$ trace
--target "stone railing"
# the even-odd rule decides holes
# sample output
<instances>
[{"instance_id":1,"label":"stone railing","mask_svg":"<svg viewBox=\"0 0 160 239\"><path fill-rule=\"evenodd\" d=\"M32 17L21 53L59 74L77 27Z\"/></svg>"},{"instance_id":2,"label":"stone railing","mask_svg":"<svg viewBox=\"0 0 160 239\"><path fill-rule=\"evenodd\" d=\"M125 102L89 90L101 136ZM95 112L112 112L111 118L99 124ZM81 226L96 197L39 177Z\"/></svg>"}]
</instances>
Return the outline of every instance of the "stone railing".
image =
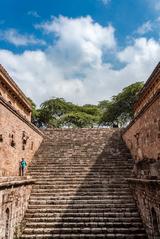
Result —
<instances>
[{"instance_id":1,"label":"stone railing","mask_svg":"<svg viewBox=\"0 0 160 239\"><path fill-rule=\"evenodd\" d=\"M0 238L8 238L13 239L14 235L18 237L19 231L19 225L23 218L23 217L28 205L28 202L32 186L35 182L31 177L0 177Z\"/></svg>"}]
</instances>

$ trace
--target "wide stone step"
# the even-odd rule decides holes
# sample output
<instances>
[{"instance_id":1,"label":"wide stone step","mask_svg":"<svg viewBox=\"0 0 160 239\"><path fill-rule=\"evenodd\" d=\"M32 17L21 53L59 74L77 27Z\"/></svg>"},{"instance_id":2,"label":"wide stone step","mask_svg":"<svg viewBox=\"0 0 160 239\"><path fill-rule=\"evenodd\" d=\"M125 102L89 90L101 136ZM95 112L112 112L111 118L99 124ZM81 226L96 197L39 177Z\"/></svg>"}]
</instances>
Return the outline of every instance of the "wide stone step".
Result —
<instances>
[{"instance_id":1,"label":"wide stone step","mask_svg":"<svg viewBox=\"0 0 160 239\"><path fill-rule=\"evenodd\" d=\"M124 175L117 174L119 175L112 174L112 176L109 174L100 173L98 172L92 173L86 174L88 173L81 175L83 174L77 173L78 174L70 173L60 173L58 172L54 174L45 174L41 175L37 173L38 174L31 174L32 176L33 177L38 180L42 179L47 180L48 178L53 181L54 179L57 180L70 180L79 181L84 180L82 181L86 182L90 180L98 181L103 180L109 181L107 180L113 181L117 181L119 179L123 180L122 184L123 183L128 183L126 179L128 178L126 177L131 175L129 174Z\"/></svg>"},{"instance_id":2,"label":"wide stone step","mask_svg":"<svg viewBox=\"0 0 160 239\"><path fill-rule=\"evenodd\" d=\"M111 233L103 234L102 232L95 236L95 234L91 234L91 233L87 235L85 234L80 233L80 234L61 234L53 234L55 235L49 234L42 234L44 233L37 235L38 234L32 235L24 235L20 238L23 239L83 239L89 239L96 238L96 239L100 238L115 239L147 239L145 233L136 233L136 235L130 234L128 231L128 233L124 235L123 233L119 233L115 234Z\"/></svg>"},{"instance_id":3,"label":"wide stone step","mask_svg":"<svg viewBox=\"0 0 160 239\"><path fill-rule=\"evenodd\" d=\"M39 175L53 173L51 174L55 174L59 173L60 175L63 174L69 174L67 175L71 174L76 173L74 174L78 173L84 175L86 175L86 173L91 174L91 175L97 173L101 173L105 175L105 174L108 175L112 175L114 173L118 175L116 176L120 175L124 176L126 175L130 175L131 171L131 170L128 169L123 171L122 169L122 171L118 169L119 168L113 170L111 169L103 169L95 170L91 168L92 169L82 170L84 169L80 170L78 170L74 169L76 170L69 168L71 169L67 171L67 169L65 170L51 169L50 168L42 170L38 169L40 170L36 170L30 171L29 175L30 174L35 174Z\"/></svg>"},{"instance_id":4,"label":"wide stone step","mask_svg":"<svg viewBox=\"0 0 160 239\"><path fill-rule=\"evenodd\" d=\"M99 176L98 174L92 175L91 177L86 175L87 176L81 176L77 175L73 177L71 176L73 175L56 175L48 174L50 175L46 175L39 177L41 176L36 175L32 175L32 178L35 179L35 182L52 182L55 184L61 183L65 183L66 181L66 184L69 183L73 182L77 184L78 183L84 184L95 183L100 183L104 184L109 183L107 184L113 183L117 184L118 183L120 185L124 184L124 186L129 185L129 184L126 179L131 175L127 175L125 178L120 176L119 175L118 179L116 175L110 176L102 176L104 175Z\"/></svg>"},{"instance_id":5,"label":"wide stone step","mask_svg":"<svg viewBox=\"0 0 160 239\"><path fill-rule=\"evenodd\" d=\"M59 212L59 211L44 209L27 209L26 215L26 219L27 217L40 218L44 218L42 217L50 218L61 219L61 217L66 218L74 218L75 220L78 218L83 218L83 220L90 218L95 218L96 221L98 217L99 218L106 218L106 220L114 220L112 219L119 220L124 219L125 222L127 217L130 220L135 220L140 219L139 214L138 212L116 212L118 213L112 212L106 212L103 210L95 209L94 211L92 210L79 210L75 212L65 211L65 215L63 210Z\"/></svg>"},{"instance_id":6,"label":"wide stone step","mask_svg":"<svg viewBox=\"0 0 160 239\"><path fill-rule=\"evenodd\" d=\"M117 161L115 162L122 160L122 162L123 162L132 161L131 156L130 154L122 153L123 152L116 153L104 152L104 149L101 153L101 158L97 157L99 156L96 149L94 152L93 148L91 148L92 152L89 156L93 156L93 159L91 160L98 159L98 163L103 163L103 161L102 161L104 158L111 161L112 162ZM53 149L49 151L49 149L47 153L45 153L46 148L44 151L45 152L39 153L36 157L37 161L41 161L45 159L48 161L46 162L48 162L53 159L57 160L61 160L65 158L69 158L69 154L67 157L63 157L67 155L60 155L60 151L58 150L56 154L54 149ZM85 154L79 154L73 156L73 154L70 154L70 157L81 159L81 161L79 163L81 162L82 163L84 159L90 161L88 162L92 161L88 159L92 159ZM84 164L86 163L85 161ZM74 150L73 148L72 150ZM82 151L80 152L82 153ZM125 160L126 158L126 161Z\"/></svg>"},{"instance_id":7,"label":"wide stone step","mask_svg":"<svg viewBox=\"0 0 160 239\"><path fill-rule=\"evenodd\" d=\"M43 197L43 196L45 197L49 195L52 197L67 198L74 198L72 190L71 192L57 192L53 191L55 192L43 191L36 190L32 192L31 196L36 197ZM99 192L95 193L96 192L83 193L83 192L78 194L78 196L82 198L82 200L85 195L92 198L95 199L93 198L100 197L100 195L103 199L103 196L114 196L114 195L116 196L121 195L119 194L126 196L124 195L130 194L130 192L126 193L128 192L120 192L120 190L118 195L118 192L112 192L102 193L100 194Z\"/></svg>"},{"instance_id":8,"label":"wide stone step","mask_svg":"<svg viewBox=\"0 0 160 239\"><path fill-rule=\"evenodd\" d=\"M51 190L43 189L35 189L32 191L31 198L33 198L46 197L48 196L52 197L61 198L76 198L74 199L81 198L88 199L92 198L92 199L96 198L98 199L102 198L102 199L106 197L104 196L123 196L130 195L131 192L128 190L124 191L107 191L107 193L105 194L100 195L99 192L95 194L93 193L91 193L83 194L83 192L78 194L78 196L74 196L72 192L70 193L64 192L58 193L58 194Z\"/></svg>"},{"instance_id":9,"label":"wide stone step","mask_svg":"<svg viewBox=\"0 0 160 239\"><path fill-rule=\"evenodd\" d=\"M73 214L78 212L85 213L96 212L94 213L101 212L105 213L112 212L111 209L116 208L118 214L119 212L125 213L124 207L125 208L129 207L128 208L130 209L129 213L132 213L132 209L135 209L135 205L130 203L122 206L121 204L110 204L106 206L107 205L101 205L97 204L93 206L93 205L87 206L87 207L84 205L65 205L67 204L59 205L29 205L27 211L31 213L31 212L35 213L37 212L44 213L42 212L49 213L56 213L63 212L63 214L65 209L67 211L64 213L73 213ZM133 211L134 214L134 212L136 213L138 211ZM123 211L120 210L121 208ZM120 209L117 209L118 207ZM115 213L114 211L113 213ZM127 211L126 213L128 213Z\"/></svg>"},{"instance_id":10,"label":"wide stone step","mask_svg":"<svg viewBox=\"0 0 160 239\"><path fill-rule=\"evenodd\" d=\"M122 184L118 185L116 185L110 184L112 185L108 185L108 187L106 187L102 188L102 186L98 188L92 187L94 188L88 187L83 187L79 188L79 194L83 194L86 195L95 193L95 194L99 193L100 194L107 194L107 192L118 191L130 190L130 187L128 185L123 187L123 185ZM57 186L58 188L55 188L55 185L50 184L46 185L45 183L44 185L38 184L40 185L36 184L38 185L34 185L34 189L38 190L40 189L44 190L44 189L48 191L49 190L51 190L51 192L60 193L73 193L75 194L77 190L77 187L67 187L69 188L64 187L62 192L62 188L59 188L58 185Z\"/></svg>"},{"instance_id":11,"label":"wide stone step","mask_svg":"<svg viewBox=\"0 0 160 239\"><path fill-rule=\"evenodd\" d=\"M42 172L49 172L47 171L56 172L58 171L63 172L69 172L65 170L69 169L68 170L72 172L72 171L77 172L98 172L96 171L101 172L109 172L110 170L114 172L120 171L119 172L123 173L123 169L125 173L128 170L132 170L132 167L124 168L119 168L118 166L114 167L106 167L106 166L102 168L95 168L91 167L85 168L77 168L79 167L73 168L71 165L70 168L66 168L66 169L62 168L58 168L46 166L44 166L43 169L39 168L34 169L30 170L29 168L30 172L34 171L32 172L40 172L38 171L42 170Z\"/></svg>"},{"instance_id":12,"label":"wide stone step","mask_svg":"<svg viewBox=\"0 0 160 239\"><path fill-rule=\"evenodd\" d=\"M65 182L56 182L53 180L37 180L35 183L38 185L48 185L52 184L51 185L56 187L63 188L71 187L72 188L81 186L79 187L83 188L81 187L90 188L92 187L95 188L110 187L108 186L112 185L112 187L119 185L122 185L122 182L121 184L118 182L111 181L111 182L104 181L102 182L98 182L90 181L87 183L83 183L83 181L77 182L72 181L68 182L67 181ZM129 186L126 182L126 185L124 182L124 185Z\"/></svg>"},{"instance_id":13,"label":"wide stone step","mask_svg":"<svg viewBox=\"0 0 160 239\"><path fill-rule=\"evenodd\" d=\"M37 159L35 163L33 162L32 161L32 166L36 166L41 164L40 163L43 165L59 165L57 164L64 165L68 165L68 166L73 164L74 167L75 163L77 165L87 165L89 166L95 164L100 164L106 162L108 165L108 163L112 165L115 164L116 166L116 164L120 165L118 164L124 165L122 164L128 163L129 165L133 163L133 161L128 157L127 159L126 156L116 157L112 158L108 158L106 155L104 160L103 158L103 161L96 157L98 156L82 157L82 154L81 157L75 156L77 157L72 158L72 161L70 161L71 159L71 157L56 157L54 154L52 157L48 157L48 156L43 155ZM69 159L68 161L66 160Z\"/></svg>"},{"instance_id":14,"label":"wide stone step","mask_svg":"<svg viewBox=\"0 0 160 239\"><path fill-rule=\"evenodd\" d=\"M123 199L123 202L133 202L133 198L130 196L115 197L111 196L106 196L100 199L84 199L83 197L79 198L78 199L73 197L67 198L61 198L57 199L52 197L42 197L40 196L39 198L33 197L31 196L30 200L30 204L36 203L41 204L48 204L52 203L55 204L59 202L63 204L64 203L72 203L70 202L77 204L95 204L99 203L100 204L106 204L112 200L114 204L115 200L117 202L115 203L121 202Z\"/></svg>"},{"instance_id":15,"label":"wide stone step","mask_svg":"<svg viewBox=\"0 0 160 239\"><path fill-rule=\"evenodd\" d=\"M142 228L142 223L138 222L134 222L134 224L130 222L94 222L95 221L89 222L83 222L83 219L82 219L77 222L72 223L70 222L65 222L64 220L53 223L51 222L41 222L37 221L35 222L31 222L31 221L26 223L26 227L31 228L62 228L60 227L69 228L79 228L81 229L86 228L90 228L91 231L91 228L104 228L102 227L109 228L118 228L123 229L121 228L126 228L129 230L133 228L135 229L136 228L141 230Z\"/></svg>"},{"instance_id":16,"label":"wide stone step","mask_svg":"<svg viewBox=\"0 0 160 239\"><path fill-rule=\"evenodd\" d=\"M88 191L101 191L106 192L108 188L113 188L113 189L122 187L123 189L123 184L121 184L117 182L117 185L116 183L104 184L91 184L82 185L84 184L77 185L79 184L73 184L72 186L68 184L53 184L54 183L51 181L46 182L37 182L35 186L34 185L34 189L36 186L41 188L43 185L46 189L48 185L49 186L53 189L55 188L56 190L61 191L61 190L68 191L72 189L78 189L78 187L80 192L80 190L82 191L83 189L83 192ZM124 188L129 188L129 185L125 184L127 185L124 185Z\"/></svg>"},{"instance_id":17,"label":"wide stone step","mask_svg":"<svg viewBox=\"0 0 160 239\"><path fill-rule=\"evenodd\" d=\"M117 228L109 227L111 228L104 227L98 228L100 227L91 228L87 227L81 228L77 227L71 228L60 227L62 228L41 228L35 227L37 228L25 228L24 233L25 234L31 235L34 234L50 233L52 234L56 233L60 234L71 233L69 234L75 233L80 234L78 233L83 233L87 234L94 233L95 235L103 232L103 234L106 234L106 237L108 233L119 233L128 234L128 232L135 234L136 233L144 233L144 230L136 227L128 228Z\"/></svg>"},{"instance_id":18,"label":"wide stone step","mask_svg":"<svg viewBox=\"0 0 160 239\"><path fill-rule=\"evenodd\" d=\"M29 208L32 206L37 206L37 208L42 207L50 207L50 206L54 208L59 207L63 208L64 207L68 206L72 208L79 208L77 209L84 208L94 208L92 207L100 208L117 207L114 205L120 205L123 207L124 207L128 204L129 207L133 207L131 206L136 204L133 203L133 199L114 200L112 199L110 200L106 200L106 202L102 201L97 201L87 202L87 203L82 200L76 201L72 200L72 201L65 200L61 201L49 200L30 200L29 203Z\"/></svg>"},{"instance_id":19,"label":"wide stone step","mask_svg":"<svg viewBox=\"0 0 160 239\"><path fill-rule=\"evenodd\" d=\"M51 239L49 238L55 239L53 238L60 239L79 239L83 238L85 239L100 238L117 239L147 239L147 238L144 233L139 233L135 235L127 234L119 234L121 233L115 234L103 234L101 233L95 236L95 234L91 234L87 235L83 234L68 234L64 233L66 234L56 234L52 235L48 234L30 235L24 235L24 236L20 238L23 239L27 238L34 239Z\"/></svg>"},{"instance_id":20,"label":"wide stone step","mask_svg":"<svg viewBox=\"0 0 160 239\"><path fill-rule=\"evenodd\" d=\"M132 159L130 160L126 159L126 158L121 161L117 160L119 159L114 159L114 160L107 157L103 157L103 158L97 160L96 163L96 165L94 161L90 161L92 166L97 167L106 167L106 164L110 166L114 166L127 167L132 165L133 161ZM81 161L78 163L72 163L72 164L68 162L68 164L64 165L65 164L54 163L54 158L52 158L49 160L42 158L42 160L41 160L44 164L51 163L51 159L53 161L52 163L53 165L51 166L58 168L65 167L65 166L69 168L71 165L73 168L80 167L88 167L91 166L86 163L82 163ZM42 165L38 165L36 164L39 160L37 159L36 161L32 161L31 168L42 167ZM59 156L58 159L60 159Z\"/></svg>"},{"instance_id":21,"label":"wide stone step","mask_svg":"<svg viewBox=\"0 0 160 239\"><path fill-rule=\"evenodd\" d=\"M111 195L95 196L75 196L73 195L69 197L57 196L51 196L49 192L47 195L43 196L39 194L38 197L31 194L30 200L52 200L57 201L57 200L59 201L64 200L68 201L72 200L79 201L83 201L87 203L92 203L96 201L100 201L106 203L106 200L109 199L130 199L134 200L133 199L132 195L127 194L125 195Z\"/></svg>"},{"instance_id":22,"label":"wide stone step","mask_svg":"<svg viewBox=\"0 0 160 239\"><path fill-rule=\"evenodd\" d=\"M131 157L127 157L121 154L121 155L113 157L109 157L107 154L103 154L100 158L99 155L92 155L86 156L88 155L82 156L84 155L78 156L78 155L70 157L69 156L65 157L60 157L60 155L56 156L57 155L53 155L47 156L43 154L36 157L36 161L32 161L31 166L30 164L31 167L42 166L42 165L35 164L40 162L45 165L45 164L49 164L51 163L52 165L57 167L73 165L73 167L82 166L82 167L94 165L92 166L100 166L104 164L114 165L125 166L130 166L134 163ZM67 161L66 161L68 158L69 160ZM73 160L69 161L71 159Z\"/></svg>"},{"instance_id":23,"label":"wide stone step","mask_svg":"<svg viewBox=\"0 0 160 239\"><path fill-rule=\"evenodd\" d=\"M80 169L84 170L90 168L89 165L85 164L87 165L68 165L64 166L59 165L57 166L53 164L53 165L49 167L50 166L47 166L43 167L42 165L30 166L29 168L33 170L34 169L46 169L48 168L53 169L64 170L68 169L70 170L72 166L72 169ZM106 160L105 164L101 164L97 165L98 164L94 165L93 163L92 169L98 170L101 169L108 168L115 169L115 165L116 166L120 169L127 169L132 167L132 165L125 164L125 165L121 163L122 164L115 163L114 165L113 163L111 164Z\"/></svg>"},{"instance_id":24,"label":"wide stone step","mask_svg":"<svg viewBox=\"0 0 160 239\"><path fill-rule=\"evenodd\" d=\"M69 172L65 173L61 172L56 171L58 172L44 172L46 173L40 172L34 172L30 173L30 176L41 179L44 179L48 177L52 180L55 178L60 179L84 179L82 180L86 179L87 180L95 178L93 179L97 180L102 179L106 180L110 179L117 179L118 181L118 178L122 179L126 179L132 175L128 172L126 173L124 172L123 174L118 172L97 172L82 172L84 173L76 172L78 173Z\"/></svg>"},{"instance_id":25,"label":"wide stone step","mask_svg":"<svg viewBox=\"0 0 160 239\"><path fill-rule=\"evenodd\" d=\"M67 216L72 214L75 218L75 214L79 213L84 214L82 213L87 214L91 212L96 214L96 216L97 218L99 214L97 213L113 213L115 214L120 213L124 213L124 215L127 213L132 213L130 214L137 213L137 208L133 206L134 207L126 208L110 207L103 209L105 208L96 208L92 210L92 208L77 208L73 207L66 205L68 206L64 207L62 205L61 209L54 207L51 209L50 209L46 207L46 211L43 207L44 210L42 212L38 207L37 210L36 210L35 206L34 209L29 207L27 211L27 212L30 216L31 214L33 218L40 216L40 218L45 216L46 215L47 215L47 219L49 215L54 218L55 217L59 215L60 215L63 217L64 214L67 214ZM83 220L84 215L81 219ZM36 216L35 214L36 212ZM89 218L89 215L88 216Z\"/></svg>"},{"instance_id":26,"label":"wide stone step","mask_svg":"<svg viewBox=\"0 0 160 239\"><path fill-rule=\"evenodd\" d=\"M88 216L83 216L83 218L81 213L80 216L75 215L72 217L62 217L57 219L57 218L54 213L46 214L36 213L33 218L33 214L31 214L27 213L25 218L27 221L28 222L48 222L57 223L60 221L65 223L69 222L70 223L76 223L82 221L84 222L82 223L87 223L96 222L100 223L100 222L112 224L113 223L122 223L126 225L131 223L135 225L136 223L141 224L142 224L140 217L118 217L105 217L103 213L102 214L101 212L102 216L98 214L98 217L97 214L91 214L94 216L90 216L88 213Z\"/></svg>"}]
</instances>

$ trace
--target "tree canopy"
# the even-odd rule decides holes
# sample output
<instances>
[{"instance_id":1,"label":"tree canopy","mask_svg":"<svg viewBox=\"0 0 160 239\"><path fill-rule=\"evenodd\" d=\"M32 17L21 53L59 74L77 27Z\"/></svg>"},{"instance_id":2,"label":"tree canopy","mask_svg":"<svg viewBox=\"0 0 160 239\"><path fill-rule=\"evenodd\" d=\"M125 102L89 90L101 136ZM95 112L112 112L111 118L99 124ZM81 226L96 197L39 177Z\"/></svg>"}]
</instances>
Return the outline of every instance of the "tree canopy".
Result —
<instances>
[{"instance_id":1,"label":"tree canopy","mask_svg":"<svg viewBox=\"0 0 160 239\"><path fill-rule=\"evenodd\" d=\"M75 127L79 128L88 127L109 126L113 127L114 126L118 126L120 127L125 125L132 119L134 115L133 110L133 105L137 99L137 95L143 86L143 82L138 82L124 88L121 92L111 98L111 100L105 100L101 101L96 105L88 104L81 106L66 101L62 98L52 98L46 101L41 104L39 109L36 109L36 106L31 99L29 99L32 105L32 122L39 127L45 126L46 127Z\"/></svg>"},{"instance_id":2,"label":"tree canopy","mask_svg":"<svg viewBox=\"0 0 160 239\"><path fill-rule=\"evenodd\" d=\"M104 111L102 116L100 120L100 124L103 125L112 126L116 125L121 127L122 126L123 126L133 119L134 116L133 107L134 104L137 99L138 92L142 89L143 85L144 85L143 82L138 82L124 88L122 91L115 96L112 97L111 101L109 101L103 102L105 101L100 102L100 105L102 105Z\"/></svg>"}]
</instances>

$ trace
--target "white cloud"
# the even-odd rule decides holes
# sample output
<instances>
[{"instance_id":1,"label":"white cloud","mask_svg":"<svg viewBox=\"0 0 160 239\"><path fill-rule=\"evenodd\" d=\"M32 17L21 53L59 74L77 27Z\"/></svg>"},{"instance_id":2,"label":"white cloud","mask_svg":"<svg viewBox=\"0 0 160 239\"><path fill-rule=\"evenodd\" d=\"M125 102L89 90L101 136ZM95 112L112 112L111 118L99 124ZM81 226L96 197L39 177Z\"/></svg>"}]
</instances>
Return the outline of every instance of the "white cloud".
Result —
<instances>
[{"instance_id":1,"label":"white cloud","mask_svg":"<svg viewBox=\"0 0 160 239\"><path fill-rule=\"evenodd\" d=\"M160 0L156 0L155 3L155 9L158 11L160 11Z\"/></svg>"},{"instance_id":2,"label":"white cloud","mask_svg":"<svg viewBox=\"0 0 160 239\"><path fill-rule=\"evenodd\" d=\"M160 0L146 0L146 4L153 10L159 13L160 7Z\"/></svg>"},{"instance_id":3,"label":"white cloud","mask_svg":"<svg viewBox=\"0 0 160 239\"><path fill-rule=\"evenodd\" d=\"M45 51L40 50L34 51L26 51L21 54L15 54L10 51L0 50L0 61L7 69L26 94L32 98L36 103L40 103L45 100L53 96L58 97L63 97L67 100L82 104L89 103L96 103L100 100L106 99L117 93L124 87L134 82L146 80L158 62L160 53L160 43L152 39L140 38L136 39L132 45L126 47L118 53L114 33L114 28L111 26L104 27L94 22L90 17L73 19L62 17L52 19L52 20L39 26L49 33L57 37L55 42ZM126 65L121 69L115 70L110 63L104 62L103 56L108 54L108 52L112 52L119 62Z\"/></svg>"},{"instance_id":4,"label":"white cloud","mask_svg":"<svg viewBox=\"0 0 160 239\"><path fill-rule=\"evenodd\" d=\"M0 32L0 40L3 40L8 42L16 46L21 46L34 45L38 44L39 45L43 45L46 43L42 40L40 40L36 38L32 35L23 35L19 33L16 29L7 29L9 30L1 31Z\"/></svg>"},{"instance_id":5,"label":"white cloud","mask_svg":"<svg viewBox=\"0 0 160 239\"><path fill-rule=\"evenodd\" d=\"M54 18L50 21L43 24L36 26L39 28L43 29L46 33L50 33L57 37L57 41L55 46L49 49L60 61L60 64L65 63L67 66L67 62L72 63L78 67L90 64L93 66L97 66L101 64L102 56L104 51L114 49L116 46L116 42L114 34L114 28L110 25L103 27L99 24L94 22L90 16L74 19L61 16L58 18Z\"/></svg>"},{"instance_id":6,"label":"white cloud","mask_svg":"<svg viewBox=\"0 0 160 239\"><path fill-rule=\"evenodd\" d=\"M118 53L118 57L121 62L123 62L133 64L134 62L138 64L139 64L145 60L145 62L148 61L148 62L151 61L151 62L155 59L158 63L160 52L160 43L152 39L147 40L146 38L138 38L140 39L135 39L134 44L134 45L126 47L124 50Z\"/></svg>"},{"instance_id":7,"label":"white cloud","mask_svg":"<svg viewBox=\"0 0 160 239\"><path fill-rule=\"evenodd\" d=\"M35 11L29 11L27 14L32 16L36 18L39 18L41 16Z\"/></svg>"},{"instance_id":8,"label":"white cloud","mask_svg":"<svg viewBox=\"0 0 160 239\"><path fill-rule=\"evenodd\" d=\"M136 33L140 34L138 35L143 35L147 33L152 31L153 29L153 25L151 21L148 21L144 23L137 29Z\"/></svg>"},{"instance_id":9,"label":"white cloud","mask_svg":"<svg viewBox=\"0 0 160 239\"><path fill-rule=\"evenodd\" d=\"M42 50L36 51L26 51L22 54L15 54L10 51L0 50L0 62L2 63L24 91L24 92L38 103L40 103L44 100L50 97L55 96L68 98L73 100L77 100L76 97L80 97L84 94L85 90L83 87L83 83L78 79L65 79L64 76L63 69L59 68L48 58L47 54L41 51Z\"/></svg>"}]
</instances>

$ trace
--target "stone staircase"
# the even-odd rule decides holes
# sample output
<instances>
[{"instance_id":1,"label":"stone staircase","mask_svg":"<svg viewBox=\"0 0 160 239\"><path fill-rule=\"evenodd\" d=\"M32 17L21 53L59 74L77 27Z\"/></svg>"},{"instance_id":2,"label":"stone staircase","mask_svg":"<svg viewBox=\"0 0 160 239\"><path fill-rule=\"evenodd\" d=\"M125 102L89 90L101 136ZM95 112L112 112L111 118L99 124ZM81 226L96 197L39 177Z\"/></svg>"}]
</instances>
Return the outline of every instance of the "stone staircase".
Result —
<instances>
[{"instance_id":1,"label":"stone staircase","mask_svg":"<svg viewBox=\"0 0 160 239\"><path fill-rule=\"evenodd\" d=\"M21 239L44 238L70 238L74 239L81 238L110 238L143 239L147 238L137 209L127 182L125 179L130 176L132 165L131 157L129 153L121 139L120 131L117 129L49 129L45 131L46 137L28 170L28 174L38 181L33 187L28 206L23 222L24 228Z\"/></svg>"}]
</instances>

